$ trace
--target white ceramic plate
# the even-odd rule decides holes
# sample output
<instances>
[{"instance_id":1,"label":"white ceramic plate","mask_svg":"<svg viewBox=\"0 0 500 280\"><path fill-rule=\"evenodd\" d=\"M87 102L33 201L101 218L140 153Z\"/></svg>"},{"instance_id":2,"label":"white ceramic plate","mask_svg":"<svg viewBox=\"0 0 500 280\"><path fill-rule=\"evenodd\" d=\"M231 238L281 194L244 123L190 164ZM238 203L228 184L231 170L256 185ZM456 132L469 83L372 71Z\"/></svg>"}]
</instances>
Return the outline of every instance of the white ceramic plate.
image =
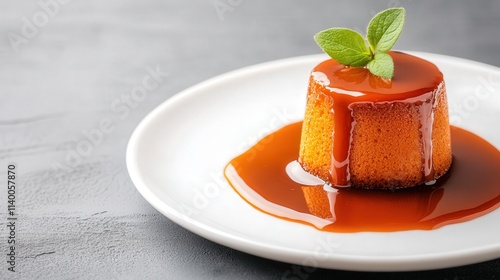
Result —
<instances>
[{"instance_id":1,"label":"white ceramic plate","mask_svg":"<svg viewBox=\"0 0 500 280\"><path fill-rule=\"evenodd\" d=\"M475 263L500 257L500 209L468 222L452 225L429 231L418 230L387 233L368 232L349 234L338 234L319 231L310 226L284 221L257 211L240 198L222 176L224 167L231 159L252 146L258 139L282 126L301 119L303 115L309 71L326 56L314 55L270 62L237 70L203 82L176 95L159 106L142 121L131 137L127 151L127 164L130 176L139 191L150 204L167 217L187 229L214 242L245 252L267 258L301 265L361 271L396 271L434 269ZM499 149L500 145L500 132L497 128L500 120L500 72L499 68L467 60L441 55L412 52L437 64L444 74L447 85L451 122L484 137Z\"/></svg>"}]
</instances>

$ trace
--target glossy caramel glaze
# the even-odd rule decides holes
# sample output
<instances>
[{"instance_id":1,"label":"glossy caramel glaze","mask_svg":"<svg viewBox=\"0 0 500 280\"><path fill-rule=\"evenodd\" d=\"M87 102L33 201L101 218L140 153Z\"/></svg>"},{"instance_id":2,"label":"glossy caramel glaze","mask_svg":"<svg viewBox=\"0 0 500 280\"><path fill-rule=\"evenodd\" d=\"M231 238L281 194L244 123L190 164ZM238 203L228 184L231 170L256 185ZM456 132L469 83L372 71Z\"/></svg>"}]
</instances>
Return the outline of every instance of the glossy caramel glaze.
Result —
<instances>
[{"instance_id":1,"label":"glossy caramel glaze","mask_svg":"<svg viewBox=\"0 0 500 280\"><path fill-rule=\"evenodd\" d=\"M500 152L493 146L478 136L460 128L451 127L452 145L454 156L453 165L448 173L431 186L421 185L413 188L394 190L371 190L351 188L326 188L322 185L312 186L301 185L291 180L285 169L288 164L297 159L300 140L302 121L287 126L264 138L249 150L231 161L225 170L226 178L240 196L256 208L264 212L288 220L313 225L321 230L335 232L357 232L370 231L383 232L421 229L430 230L444 225L468 221L492 211L500 205Z\"/></svg>"}]
</instances>

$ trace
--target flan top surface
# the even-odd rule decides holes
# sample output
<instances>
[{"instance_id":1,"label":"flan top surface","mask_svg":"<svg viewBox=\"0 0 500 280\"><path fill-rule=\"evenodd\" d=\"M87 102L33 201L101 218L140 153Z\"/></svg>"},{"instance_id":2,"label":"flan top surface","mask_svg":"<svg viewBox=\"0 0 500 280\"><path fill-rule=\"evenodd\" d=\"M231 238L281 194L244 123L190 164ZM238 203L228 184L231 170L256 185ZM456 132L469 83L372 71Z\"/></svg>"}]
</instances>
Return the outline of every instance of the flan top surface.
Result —
<instances>
[{"instance_id":1,"label":"flan top surface","mask_svg":"<svg viewBox=\"0 0 500 280\"><path fill-rule=\"evenodd\" d=\"M436 65L428 61L406 53L391 51L390 54L394 62L394 77L390 80L385 79L372 75L367 68L345 66L331 59L322 62L315 67L312 72L313 78L319 83L325 86L334 95L340 95L353 98L357 101L374 101L372 102L403 100L420 96L433 91L443 82L443 76Z\"/></svg>"}]
</instances>

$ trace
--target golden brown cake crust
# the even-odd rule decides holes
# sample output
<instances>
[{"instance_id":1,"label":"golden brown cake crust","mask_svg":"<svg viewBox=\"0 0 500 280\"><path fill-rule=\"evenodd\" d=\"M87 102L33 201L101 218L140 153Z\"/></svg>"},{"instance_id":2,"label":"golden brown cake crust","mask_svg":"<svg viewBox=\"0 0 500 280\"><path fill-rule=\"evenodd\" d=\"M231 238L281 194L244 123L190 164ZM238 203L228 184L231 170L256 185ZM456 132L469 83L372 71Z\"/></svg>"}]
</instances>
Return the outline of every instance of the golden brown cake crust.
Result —
<instances>
[{"instance_id":1,"label":"golden brown cake crust","mask_svg":"<svg viewBox=\"0 0 500 280\"><path fill-rule=\"evenodd\" d=\"M349 155L349 169L348 173L350 184L357 187L368 188L402 188L414 186L438 178L447 172L452 162L446 91L443 80L431 93L412 100L352 103L350 107L352 119L352 124ZM333 109L334 99L331 94L331 88L327 88L324 82L311 75L310 80L299 155L299 161L305 170L331 184L336 185L335 178L332 174L332 156L335 125L335 113ZM422 106L426 103L430 104L432 111L430 123L432 124L430 147L433 173L427 175L426 179L424 144L423 115Z\"/></svg>"}]
</instances>

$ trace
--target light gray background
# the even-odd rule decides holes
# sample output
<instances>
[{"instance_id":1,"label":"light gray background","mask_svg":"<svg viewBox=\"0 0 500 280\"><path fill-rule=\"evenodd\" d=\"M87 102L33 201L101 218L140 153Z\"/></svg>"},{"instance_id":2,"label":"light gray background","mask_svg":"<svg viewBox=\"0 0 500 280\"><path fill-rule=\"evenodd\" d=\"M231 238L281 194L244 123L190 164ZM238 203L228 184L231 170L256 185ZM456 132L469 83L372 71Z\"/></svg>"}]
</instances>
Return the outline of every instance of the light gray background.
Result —
<instances>
[{"instance_id":1,"label":"light gray background","mask_svg":"<svg viewBox=\"0 0 500 280\"><path fill-rule=\"evenodd\" d=\"M181 90L221 73L260 62L320 52L311 36L322 29L334 26L346 26L362 31L374 13L391 6L402 5L408 9L405 30L395 48L433 52L466 58L500 66L500 1L359 1L247 0L195 0L191 1L147 0L70 1L50 7L52 11L46 22L40 13L46 13L37 1L0 0L0 175L5 179L8 162L16 162L18 167L18 273L9 273L5 262L0 257L0 279L7 279L198 279L280 279L294 267L290 264L271 261L226 248L199 237L178 226L157 212L139 195L128 176L125 163L125 149L132 131L143 117L155 107ZM308 279L320 278L385 279L390 278L480 279L497 278L500 274L500 259L476 265L426 272L372 274L318 269L307 275ZM112 107L147 75L149 66L168 73L157 87L148 92L144 100L132 104L127 113L113 111ZM98 128L101 121L107 118L113 120L113 129L78 160L66 161L85 138L85 132ZM6 255L6 181L0 179L0 253ZM11 43L14 33L21 37L25 19L33 23L33 16L41 24L17 45ZM215 4L231 6L230 10L218 14Z\"/></svg>"}]
</instances>

